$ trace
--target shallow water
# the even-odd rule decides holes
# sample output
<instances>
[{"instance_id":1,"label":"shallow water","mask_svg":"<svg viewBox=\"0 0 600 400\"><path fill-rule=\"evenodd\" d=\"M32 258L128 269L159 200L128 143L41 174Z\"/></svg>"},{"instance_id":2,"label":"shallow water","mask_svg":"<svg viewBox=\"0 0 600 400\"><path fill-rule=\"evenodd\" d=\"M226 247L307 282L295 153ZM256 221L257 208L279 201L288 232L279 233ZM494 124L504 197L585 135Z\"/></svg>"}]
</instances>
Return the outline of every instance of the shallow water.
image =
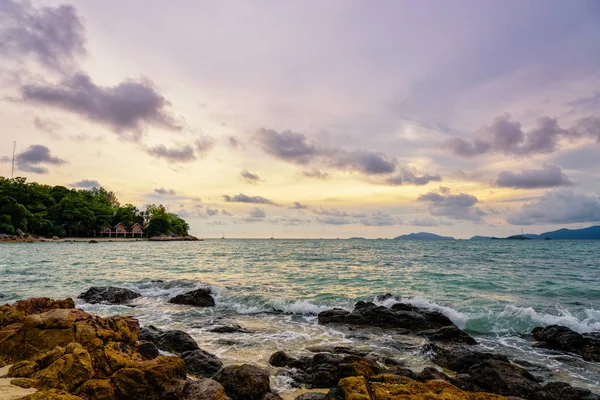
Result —
<instances>
[{"instance_id":1,"label":"shallow water","mask_svg":"<svg viewBox=\"0 0 600 400\"><path fill-rule=\"evenodd\" d=\"M143 325L182 329L192 334L202 347L220 356L226 363L253 362L265 364L270 354L279 348L299 355L306 346L329 343L342 343L371 350L406 361L409 366L417 370L431 364L422 349L423 340L376 329L353 331L334 329L316 324L316 312L336 306L351 309L357 300L373 300L377 295L389 292L398 295L405 302L441 311L478 339L484 346L531 363L528 367L547 378L562 380L600 392L600 367L577 358L533 348L525 335L535 326L561 324L581 332L600 331L600 241L519 241L453 242L369 240L209 240L201 242L116 242L93 245L85 243L0 244L0 301L5 302L36 296L73 297L93 285L124 286L138 291L145 296L133 302L137 307L78 304L86 310L103 315L128 314L137 316ZM200 309L168 304L168 298L203 285L211 285L218 305L214 308ZM235 323L247 329L248 333L218 334L206 332L212 325ZM289 382L277 377L273 383L281 390L289 390Z\"/></svg>"}]
</instances>

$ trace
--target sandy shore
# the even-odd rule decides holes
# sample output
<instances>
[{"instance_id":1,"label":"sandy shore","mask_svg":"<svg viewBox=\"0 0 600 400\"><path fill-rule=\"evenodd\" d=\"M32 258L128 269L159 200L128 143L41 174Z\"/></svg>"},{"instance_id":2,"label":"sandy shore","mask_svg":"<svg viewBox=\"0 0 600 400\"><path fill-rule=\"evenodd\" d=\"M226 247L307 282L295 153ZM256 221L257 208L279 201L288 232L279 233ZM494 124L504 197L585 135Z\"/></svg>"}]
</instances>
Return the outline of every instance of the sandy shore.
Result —
<instances>
[{"instance_id":1,"label":"sandy shore","mask_svg":"<svg viewBox=\"0 0 600 400\"><path fill-rule=\"evenodd\" d=\"M10 365L0 369L0 400L8 400L19 399L23 397L33 393L37 391L36 389L26 389L9 384L13 378L3 378L8 372Z\"/></svg>"}]
</instances>

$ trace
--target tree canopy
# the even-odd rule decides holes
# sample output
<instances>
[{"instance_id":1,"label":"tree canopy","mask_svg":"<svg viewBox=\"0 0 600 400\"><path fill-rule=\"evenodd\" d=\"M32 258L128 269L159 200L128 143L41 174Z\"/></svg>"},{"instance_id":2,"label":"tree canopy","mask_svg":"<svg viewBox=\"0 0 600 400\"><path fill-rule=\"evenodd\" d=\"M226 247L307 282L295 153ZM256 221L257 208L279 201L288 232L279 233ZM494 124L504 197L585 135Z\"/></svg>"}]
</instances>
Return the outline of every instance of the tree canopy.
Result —
<instances>
[{"instance_id":1,"label":"tree canopy","mask_svg":"<svg viewBox=\"0 0 600 400\"><path fill-rule=\"evenodd\" d=\"M39 184L35 182L28 182L22 177L11 179L0 177L0 233L13 234L18 230L34 235L49 237L78 236L88 237L97 236L103 227L107 225L113 227L120 221L129 228L137 222L145 227L144 233L148 236L171 235L188 236L189 226L187 222L175 214L167 212L163 205L148 204L144 211L131 204L120 205L115 193L101 187L85 190Z\"/></svg>"}]
</instances>

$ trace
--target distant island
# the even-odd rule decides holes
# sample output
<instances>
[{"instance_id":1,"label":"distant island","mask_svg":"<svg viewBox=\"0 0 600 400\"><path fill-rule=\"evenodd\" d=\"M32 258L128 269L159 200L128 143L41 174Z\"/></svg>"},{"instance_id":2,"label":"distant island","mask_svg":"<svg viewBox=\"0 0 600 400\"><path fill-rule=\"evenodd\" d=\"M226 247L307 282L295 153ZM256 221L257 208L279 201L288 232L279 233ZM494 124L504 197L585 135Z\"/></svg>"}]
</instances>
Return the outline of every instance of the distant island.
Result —
<instances>
[{"instance_id":1,"label":"distant island","mask_svg":"<svg viewBox=\"0 0 600 400\"><path fill-rule=\"evenodd\" d=\"M395 236L394 240L455 240L455 238L447 236L441 236L436 234L424 232L420 232L418 233L413 233L396 237Z\"/></svg>"},{"instance_id":2,"label":"distant island","mask_svg":"<svg viewBox=\"0 0 600 400\"><path fill-rule=\"evenodd\" d=\"M12 179L0 177L0 239L8 240L33 238L35 236L42 238L54 238L73 237L96 238L102 236L132 238L139 237L172 239L178 238L190 240L188 223L177 215L167 211L163 205L148 204L143 212L131 204L120 205L115 193L100 187L89 189L72 189L62 186L53 186L30 182L20 177Z\"/></svg>"}]
</instances>

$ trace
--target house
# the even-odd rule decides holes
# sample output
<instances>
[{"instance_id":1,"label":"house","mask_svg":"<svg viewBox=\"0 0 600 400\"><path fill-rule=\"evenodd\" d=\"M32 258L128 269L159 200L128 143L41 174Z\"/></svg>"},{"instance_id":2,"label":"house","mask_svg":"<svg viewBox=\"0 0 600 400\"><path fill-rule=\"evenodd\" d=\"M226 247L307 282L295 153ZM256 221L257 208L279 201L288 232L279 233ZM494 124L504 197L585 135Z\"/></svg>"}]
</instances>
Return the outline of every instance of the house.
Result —
<instances>
[{"instance_id":1,"label":"house","mask_svg":"<svg viewBox=\"0 0 600 400\"><path fill-rule=\"evenodd\" d=\"M131 237L137 237L135 236L143 237L143 226L139 223L135 223L131 228L131 230L127 230L127 226L120 221L113 229L109 225L105 225L100 232L100 236L103 236L107 235L109 237L120 237L118 236L126 237L130 236Z\"/></svg>"},{"instance_id":2,"label":"house","mask_svg":"<svg viewBox=\"0 0 600 400\"><path fill-rule=\"evenodd\" d=\"M143 228L141 224L137 223L135 223L132 227L131 234L132 232L132 237L134 237L138 235L141 237L143 236Z\"/></svg>"}]
</instances>

